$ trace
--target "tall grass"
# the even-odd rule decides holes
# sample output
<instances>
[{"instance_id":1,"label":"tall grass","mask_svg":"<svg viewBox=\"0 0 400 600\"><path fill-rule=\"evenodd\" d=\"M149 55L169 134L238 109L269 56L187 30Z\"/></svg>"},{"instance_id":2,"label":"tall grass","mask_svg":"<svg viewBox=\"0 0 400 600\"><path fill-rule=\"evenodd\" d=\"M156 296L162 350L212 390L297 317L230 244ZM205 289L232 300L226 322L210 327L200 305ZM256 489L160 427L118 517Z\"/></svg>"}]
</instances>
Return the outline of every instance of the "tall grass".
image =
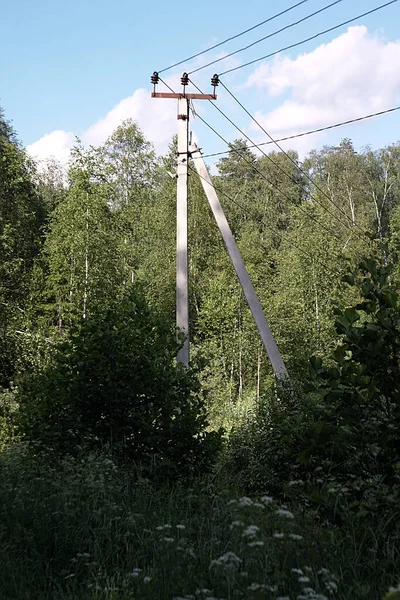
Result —
<instances>
[{"instance_id":1,"label":"tall grass","mask_svg":"<svg viewBox=\"0 0 400 600\"><path fill-rule=\"evenodd\" d=\"M377 548L381 548L383 532L369 532L366 524L361 535L359 526L346 524L340 528L321 523L316 512L294 510L275 501L266 494L257 498L240 497L240 490L220 488L219 477L197 480L185 485L162 488L142 477L138 469L118 466L111 456L105 453L74 459L57 460L48 455L33 455L21 444L9 448L0 455L0 598L6 600L115 600L232 599L241 598L281 600L380 599L389 585L395 583L394 566L377 555ZM385 556L398 561L395 548L386 548ZM381 536L374 547L374 537Z\"/></svg>"}]
</instances>

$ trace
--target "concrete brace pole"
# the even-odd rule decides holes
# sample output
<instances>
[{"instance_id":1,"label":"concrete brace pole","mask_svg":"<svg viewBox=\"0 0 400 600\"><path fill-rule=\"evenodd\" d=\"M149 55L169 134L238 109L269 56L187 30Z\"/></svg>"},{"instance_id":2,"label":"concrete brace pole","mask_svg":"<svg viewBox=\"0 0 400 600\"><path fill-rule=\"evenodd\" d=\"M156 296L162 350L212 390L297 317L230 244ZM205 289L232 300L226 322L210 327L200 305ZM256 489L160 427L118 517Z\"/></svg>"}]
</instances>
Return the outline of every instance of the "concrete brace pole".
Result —
<instances>
[{"instance_id":1,"label":"concrete brace pole","mask_svg":"<svg viewBox=\"0 0 400 600\"><path fill-rule=\"evenodd\" d=\"M210 205L212 211L235 269L247 301L261 336L262 340L276 376L280 380L288 379L288 374L286 368L266 319L262 308L244 263L237 246L211 180L200 151L196 145L191 145L190 150L194 163Z\"/></svg>"},{"instance_id":2,"label":"concrete brace pole","mask_svg":"<svg viewBox=\"0 0 400 600\"><path fill-rule=\"evenodd\" d=\"M189 364L190 355L189 352L189 302L188 279L188 183L189 129L189 101L185 96L178 99L178 154L177 177L177 232L176 242L177 246L176 265L176 325L179 331L185 335L185 340L183 346L178 353L177 360L187 368Z\"/></svg>"}]
</instances>

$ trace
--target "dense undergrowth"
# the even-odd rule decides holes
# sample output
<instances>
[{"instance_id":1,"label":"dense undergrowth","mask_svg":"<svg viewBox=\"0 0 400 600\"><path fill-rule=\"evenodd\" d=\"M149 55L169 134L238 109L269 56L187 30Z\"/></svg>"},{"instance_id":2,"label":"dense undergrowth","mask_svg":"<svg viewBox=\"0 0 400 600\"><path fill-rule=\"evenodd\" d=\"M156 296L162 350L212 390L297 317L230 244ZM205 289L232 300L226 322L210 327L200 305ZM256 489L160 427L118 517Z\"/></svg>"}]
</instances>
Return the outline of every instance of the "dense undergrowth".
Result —
<instances>
[{"instance_id":1,"label":"dense undergrowth","mask_svg":"<svg viewBox=\"0 0 400 600\"><path fill-rule=\"evenodd\" d=\"M16 396L19 406L15 417L17 439L6 444L0 456L0 557L2 568L0 597L8 600L165 599L189 599L354 600L381 600L389 588L388 600L398 600L397 582L400 571L399 339L398 300L390 281L390 269L374 260L361 263L359 272L346 278L349 284L360 287L362 302L337 314L337 327L342 339L326 367L317 357L311 358L304 383L274 388L260 400L259 406L225 440L224 450L220 452L220 434L202 435L207 423L192 373L175 371L171 354L163 352L159 337L147 337L146 328L152 317L143 307L129 320L133 300L84 324L80 332L64 343L42 371L21 380ZM124 375L124 354L114 350L131 331L148 345L144 356L132 341L126 344L137 370ZM150 350L159 350L161 370L145 371ZM151 412L138 423L134 417L142 407ZM123 433L113 447L114 431ZM137 439L144 440L136 457ZM81 416L74 428L74 414ZM112 411L113 399L119 411Z\"/></svg>"},{"instance_id":2,"label":"dense undergrowth","mask_svg":"<svg viewBox=\"0 0 400 600\"><path fill-rule=\"evenodd\" d=\"M45 454L34 455L23 445L17 445L2 453L0 460L0 557L2 569L0 596L8 600L99 599L248 598L336 600L361 598L376 600L395 580L400 564L397 546L399 513L360 520L343 506L341 526L325 522L317 509L294 508L263 493L249 498L233 485L229 486L221 474L194 480L183 486L161 487L142 476L138 469L121 465L107 452L60 460Z\"/></svg>"}]
</instances>

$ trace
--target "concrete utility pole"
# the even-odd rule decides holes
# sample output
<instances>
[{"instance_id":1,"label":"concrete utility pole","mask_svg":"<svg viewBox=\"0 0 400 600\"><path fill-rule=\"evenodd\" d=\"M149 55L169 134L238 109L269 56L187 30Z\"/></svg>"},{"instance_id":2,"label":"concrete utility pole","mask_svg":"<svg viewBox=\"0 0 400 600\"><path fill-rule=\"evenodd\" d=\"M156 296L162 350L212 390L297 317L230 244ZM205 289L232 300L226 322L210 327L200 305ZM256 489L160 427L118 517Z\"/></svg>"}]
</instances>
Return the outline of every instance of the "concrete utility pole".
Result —
<instances>
[{"instance_id":1,"label":"concrete utility pole","mask_svg":"<svg viewBox=\"0 0 400 600\"><path fill-rule=\"evenodd\" d=\"M211 81L214 86L214 94L204 94L186 93L186 87L189 83L188 73L183 73L181 80L183 88L181 93L155 93L155 87L159 81L158 73L154 72L151 78L154 88L152 98L178 99L178 154L177 177L177 227L176 246L177 250L176 269L176 328L185 335L184 344L177 356L177 360L188 368L190 357L189 319L188 265L188 170L189 148L189 100L216 100L215 87L218 82L218 77L214 76Z\"/></svg>"},{"instance_id":2,"label":"concrete utility pole","mask_svg":"<svg viewBox=\"0 0 400 600\"><path fill-rule=\"evenodd\" d=\"M233 236L205 164L199 148L194 143L190 147L191 154L212 211L237 274L239 280L251 311L262 339L264 346L269 357L274 371L277 378L281 380L288 379L288 374L286 368L266 319L262 308L240 253Z\"/></svg>"}]
</instances>

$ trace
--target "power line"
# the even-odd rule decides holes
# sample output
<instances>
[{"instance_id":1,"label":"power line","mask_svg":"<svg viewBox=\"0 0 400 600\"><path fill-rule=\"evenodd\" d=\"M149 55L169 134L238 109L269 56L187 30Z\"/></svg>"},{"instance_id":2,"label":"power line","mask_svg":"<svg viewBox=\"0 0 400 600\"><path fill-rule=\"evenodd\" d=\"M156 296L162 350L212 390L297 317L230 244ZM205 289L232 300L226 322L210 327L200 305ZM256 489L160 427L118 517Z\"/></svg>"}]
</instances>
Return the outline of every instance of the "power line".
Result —
<instances>
[{"instance_id":1,"label":"power line","mask_svg":"<svg viewBox=\"0 0 400 600\"><path fill-rule=\"evenodd\" d=\"M258 222L263 224L266 227L277 234L283 240L283 234L279 232L279 230L259 219L250 211L245 207L234 200L224 191L215 187L213 183L212 184L215 190L223 195L243 210ZM251 161L249 161L242 156L239 150L231 149L237 153L242 160L251 165L256 172L281 194L292 203L292 199L275 184L268 179ZM313 216L308 214L300 205L296 205L297 208L318 225L323 228L334 237L340 241L340 238L329 228L328 228ZM207 121L197 114L198 118L218 136L224 143L228 145L228 143ZM292 245L300 252L304 255L313 260L310 254L305 252L292 242ZM176 93L169 85L160 78L160 80L172 93ZM188 164L188 167L200 177L202 176ZM263 246L267 251L269 250Z\"/></svg>"},{"instance_id":2,"label":"power line","mask_svg":"<svg viewBox=\"0 0 400 600\"><path fill-rule=\"evenodd\" d=\"M347 218L352 221L353 225L357 227L358 226L344 210L337 204L333 200L315 181L302 167L302 166L293 159L272 137L259 122L246 108L239 100L225 85L222 81L220 81L221 85L246 113L253 121L270 139L278 148L294 165L307 178L328 200L334 206ZM319 203L319 202L316 198L315 200Z\"/></svg>"},{"instance_id":3,"label":"power line","mask_svg":"<svg viewBox=\"0 0 400 600\"><path fill-rule=\"evenodd\" d=\"M282 52L299 46L307 42L315 39L322 35L326 34L363 17L369 15L378 11L398 1L399 0L392 0L371 10L361 14L353 18L320 32L312 36L290 45L271 53L248 62L233 68L227 70L219 74L221 76L253 64L262 60L269 58Z\"/></svg>"},{"instance_id":4,"label":"power line","mask_svg":"<svg viewBox=\"0 0 400 600\"><path fill-rule=\"evenodd\" d=\"M232 148L232 150L238 154L241 160L243 160L253 168L267 183L273 187L283 196L292 204L292 200L289 195L282 191L279 186L270 180L255 166L253 162L246 159L239 150ZM327 227L316 218L308 214L302 207L298 205L299 210L305 213L307 217L311 219L324 229L334 237L340 241L340 238L333 230ZM199 115L197 113L197 116L204 124L227 144L229 143L224 139L222 135L218 132L206 121Z\"/></svg>"},{"instance_id":5,"label":"power line","mask_svg":"<svg viewBox=\"0 0 400 600\"><path fill-rule=\"evenodd\" d=\"M282 241L284 238L283 234L275 227L271 225L266 223L263 219L260 219L253 213L240 203L234 199L222 189L215 186L212 181L212 186L215 191L224 196L232 203L239 207L242 210L249 215L258 223L263 225L273 233L277 234ZM309 259L313 260L313 257L298 246L292 242L292 246ZM188 168L202 179L208 183L208 180L199 173L188 163ZM261 242L262 247L268 252L270 250Z\"/></svg>"},{"instance_id":6,"label":"power line","mask_svg":"<svg viewBox=\"0 0 400 600\"><path fill-rule=\"evenodd\" d=\"M254 143L249 136L232 121L216 104L212 104L215 109L223 115L225 119L229 122L243 135L253 144ZM352 231L352 228L348 224L343 222L339 217L330 211L314 197L310 193L310 199L313 200L332 216L343 226ZM262 149L258 148L264 156L268 160L294 183L296 183L291 175L289 174L267 154ZM266 178L262 172L258 171L270 184L277 188L280 193L284 194L277 185ZM317 221L323 227L338 239L341 239L329 228ZM213 129L214 132L229 145L228 142ZM191 80L189 81L201 92L200 88ZM200 115L196 115L209 127L210 127L208 123L204 121ZM238 151L237 151L242 160L246 158ZM297 168L298 168L298 164L294 163ZM344 213L347 219L349 217Z\"/></svg>"},{"instance_id":7,"label":"power line","mask_svg":"<svg viewBox=\"0 0 400 600\"><path fill-rule=\"evenodd\" d=\"M216 44L187 58L173 64L157 72L160 73L165 72L173 68L209 52L210 51L219 47L226 43L238 38L251 31L287 13L301 5L309 1L310 0L301 0L301 1L282 11L251 27Z\"/></svg>"},{"instance_id":8,"label":"power line","mask_svg":"<svg viewBox=\"0 0 400 600\"><path fill-rule=\"evenodd\" d=\"M220 58L214 60L189 72L189 75L197 72L201 70L219 62L235 55L244 51L264 41L277 35L282 32L295 26L301 23L343 1L344 0L336 0L328 5L312 13L269 34L251 43Z\"/></svg>"},{"instance_id":9,"label":"power line","mask_svg":"<svg viewBox=\"0 0 400 600\"><path fill-rule=\"evenodd\" d=\"M350 124L381 115L399 110L400 110L400 106L399 106L367 115L320 128L297 134L277 139L273 141L264 142L257 144L251 145L247 145L242 149L258 148L259 146L270 145L274 143L279 142L285 141L321 132L346 125ZM203 155L203 158L207 158L227 154L231 151L230 150L224 151L213 153Z\"/></svg>"}]
</instances>

